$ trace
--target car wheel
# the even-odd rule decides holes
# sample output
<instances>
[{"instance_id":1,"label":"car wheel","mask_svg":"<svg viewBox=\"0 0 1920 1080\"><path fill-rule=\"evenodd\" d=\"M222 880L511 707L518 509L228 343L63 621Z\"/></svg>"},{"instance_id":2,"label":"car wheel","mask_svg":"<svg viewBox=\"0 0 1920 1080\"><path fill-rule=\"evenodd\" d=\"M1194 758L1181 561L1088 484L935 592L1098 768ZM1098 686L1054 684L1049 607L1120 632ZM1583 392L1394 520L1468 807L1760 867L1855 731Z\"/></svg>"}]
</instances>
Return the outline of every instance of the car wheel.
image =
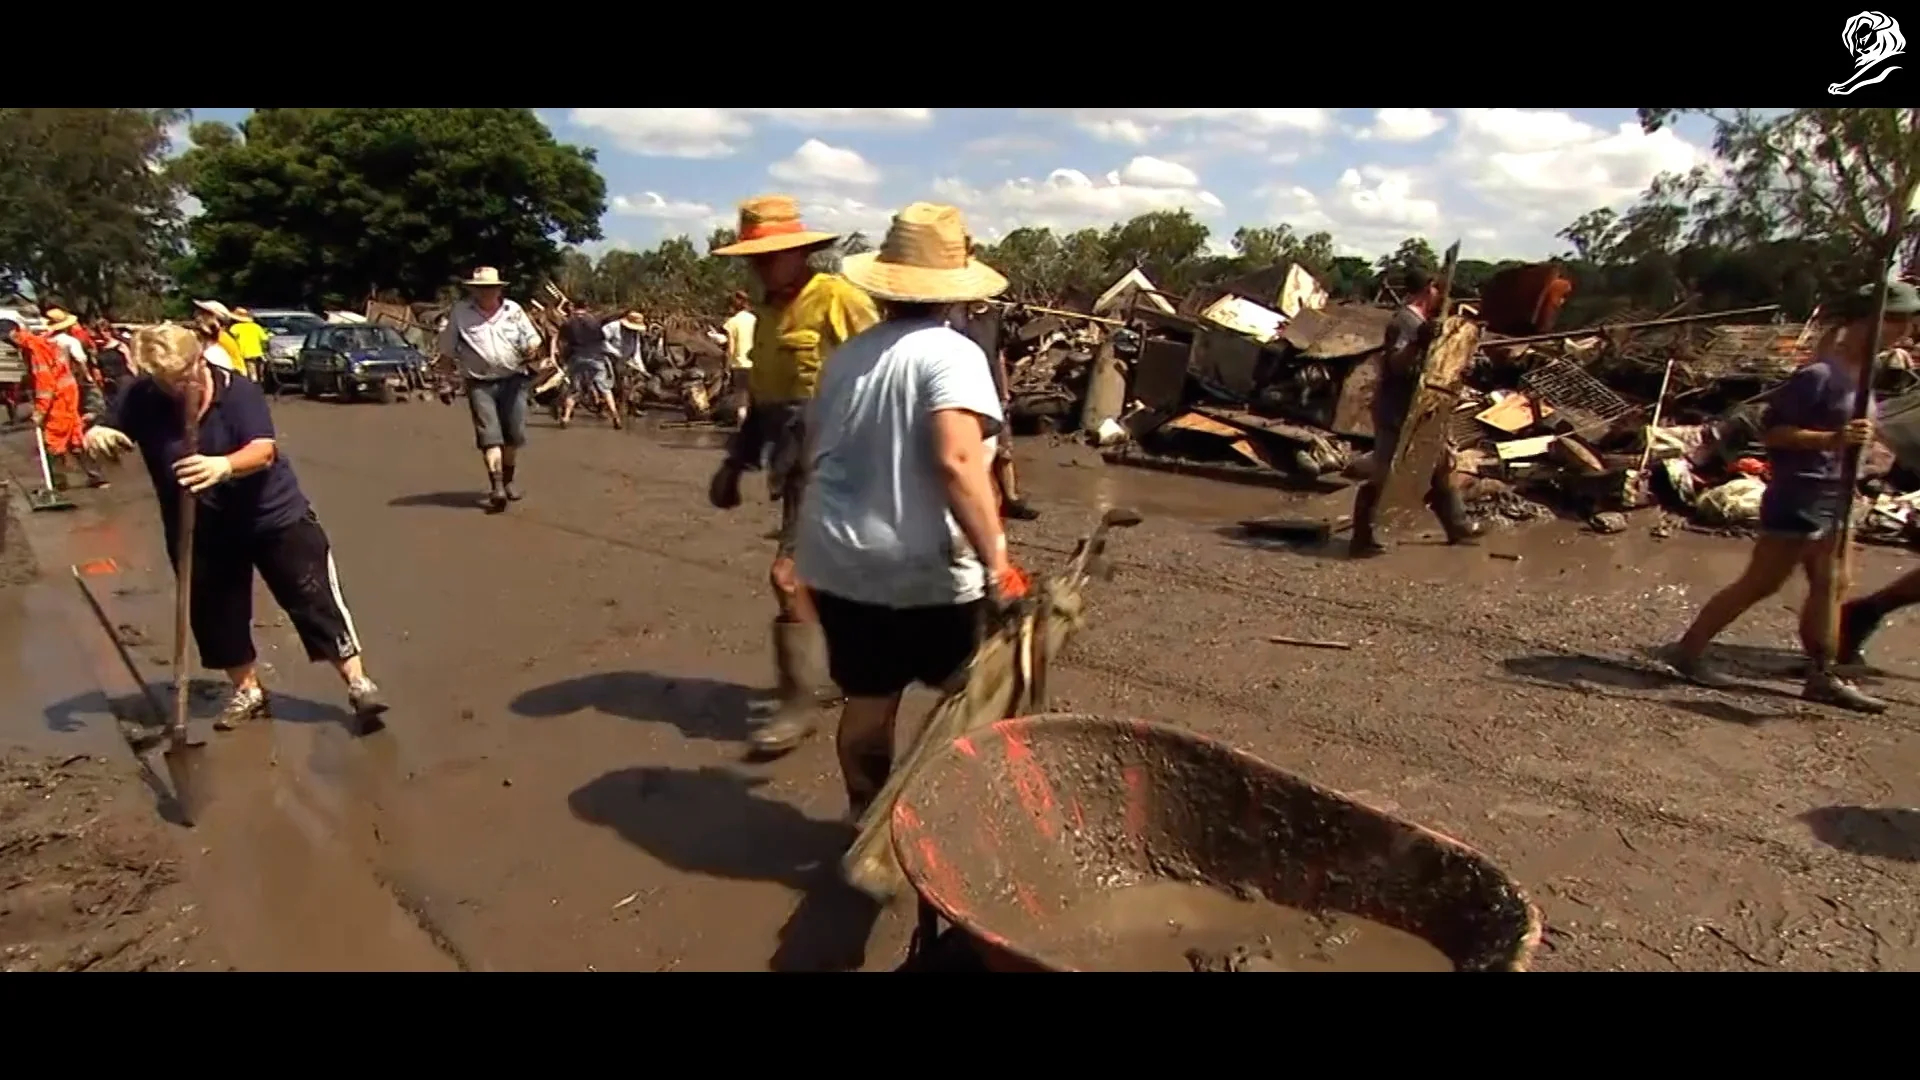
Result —
<instances>
[{"instance_id":1,"label":"car wheel","mask_svg":"<svg viewBox=\"0 0 1920 1080\"><path fill-rule=\"evenodd\" d=\"M303 374L301 382L303 396L310 400L318 400L322 394L322 388L317 378L310 374Z\"/></svg>"}]
</instances>

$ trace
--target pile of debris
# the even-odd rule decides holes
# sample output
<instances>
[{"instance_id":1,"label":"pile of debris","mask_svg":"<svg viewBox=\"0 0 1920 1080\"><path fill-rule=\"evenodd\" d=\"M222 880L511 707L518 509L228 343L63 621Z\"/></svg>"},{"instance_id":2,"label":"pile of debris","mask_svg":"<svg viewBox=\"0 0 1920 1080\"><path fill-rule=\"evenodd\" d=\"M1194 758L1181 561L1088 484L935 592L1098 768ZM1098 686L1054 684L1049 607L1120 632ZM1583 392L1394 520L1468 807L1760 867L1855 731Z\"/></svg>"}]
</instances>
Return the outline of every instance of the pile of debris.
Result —
<instances>
[{"instance_id":1,"label":"pile of debris","mask_svg":"<svg viewBox=\"0 0 1920 1080\"><path fill-rule=\"evenodd\" d=\"M1482 335L1446 429L1460 483L1478 512L1509 518L1578 516L1600 531L1619 531L1629 511L1658 504L1709 529L1751 528L1768 474L1759 429L1767 395L1813 352L1811 325L1733 322L1773 316L1775 307L1719 312L1626 313L1603 327L1557 332L1550 328L1571 287L1551 263L1505 270L1456 312L1482 323ZM1274 268L1172 301L1136 270L1103 295L1091 314L1015 308L1009 355L1014 430L1079 431L1102 447L1108 462L1300 490L1338 490L1364 475L1373 438L1370 408L1391 305L1332 302L1303 267ZM1896 352L1878 387L1891 451L1872 454L1863 470L1862 538L1903 539L1920 525L1920 381Z\"/></svg>"}]
</instances>

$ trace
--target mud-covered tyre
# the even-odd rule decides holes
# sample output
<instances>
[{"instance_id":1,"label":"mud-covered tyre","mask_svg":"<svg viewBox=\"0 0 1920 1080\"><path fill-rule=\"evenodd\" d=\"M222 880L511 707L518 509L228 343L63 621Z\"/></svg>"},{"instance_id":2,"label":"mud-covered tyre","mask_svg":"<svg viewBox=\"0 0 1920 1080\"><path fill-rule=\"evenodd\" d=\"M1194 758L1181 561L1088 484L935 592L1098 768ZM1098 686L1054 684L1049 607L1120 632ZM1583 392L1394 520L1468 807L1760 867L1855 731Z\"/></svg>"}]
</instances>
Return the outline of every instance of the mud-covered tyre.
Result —
<instances>
[{"instance_id":1,"label":"mud-covered tyre","mask_svg":"<svg viewBox=\"0 0 1920 1080\"><path fill-rule=\"evenodd\" d=\"M303 375L301 381L301 390L304 397L309 400L318 400L322 395L322 391L317 379L310 375Z\"/></svg>"},{"instance_id":2,"label":"mud-covered tyre","mask_svg":"<svg viewBox=\"0 0 1920 1080\"><path fill-rule=\"evenodd\" d=\"M391 385L383 383L375 393L376 400L383 405L390 405L394 403L397 395Z\"/></svg>"}]
</instances>

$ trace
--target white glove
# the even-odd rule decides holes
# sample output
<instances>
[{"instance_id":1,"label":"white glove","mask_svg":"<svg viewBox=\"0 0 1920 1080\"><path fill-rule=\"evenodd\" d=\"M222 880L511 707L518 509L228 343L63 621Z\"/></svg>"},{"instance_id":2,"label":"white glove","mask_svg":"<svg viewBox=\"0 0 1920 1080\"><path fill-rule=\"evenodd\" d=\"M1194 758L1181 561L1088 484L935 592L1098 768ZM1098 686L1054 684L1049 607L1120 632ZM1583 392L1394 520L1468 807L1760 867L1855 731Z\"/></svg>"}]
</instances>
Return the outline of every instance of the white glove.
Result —
<instances>
[{"instance_id":1,"label":"white glove","mask_svg":"<svg viewBox=\"0 0 1920 1080\"><path fill-rule=\"evenodd\" d=\"M87 430L83 439L84 447L88 453L97 457L114 458L133 447L130 438L121 431L103 426L94 426Z\"/></svg>"},{"instance_id":2,"label":"white glove","mask_svg":"<svg viewBox=\"0 0 1920 1080\"><path fill-rule=\"evenodd\" d=\"M231 461L225 456L196 455L186 456L175 463L174 470L177 480L189 491L197 494L231 478L233 471Z\"/></svg>"}]
</instances>

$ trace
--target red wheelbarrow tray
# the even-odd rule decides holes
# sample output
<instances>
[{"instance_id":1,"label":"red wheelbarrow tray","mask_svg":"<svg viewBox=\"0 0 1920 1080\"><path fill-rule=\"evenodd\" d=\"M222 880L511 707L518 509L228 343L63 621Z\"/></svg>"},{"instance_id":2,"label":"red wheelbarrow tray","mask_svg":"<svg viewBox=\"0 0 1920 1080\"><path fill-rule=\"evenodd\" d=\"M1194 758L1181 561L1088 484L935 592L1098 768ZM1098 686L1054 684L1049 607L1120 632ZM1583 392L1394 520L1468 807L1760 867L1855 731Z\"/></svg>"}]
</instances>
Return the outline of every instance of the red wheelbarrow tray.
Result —
<instances>
[{"instance_id":1,"label":"red wheelbarrow tray","mask_svg":"<svg viewBox=\"0 0 1920 1080\"><path fill-rule=\"evenodd\" d=\"M1518 884L1481 853L1459 841L1363 804L1219 742L1166 724L1049 713L1002 721L959 738L919 769L894 806L892 842L906 878L919 896L1001 970L1075 970L1027 945L1038 929L1092 894L1163 879L1202 883L1235 892L1256 891L1272 902L1307 910L1346 912L1419 936L1445 954L1458 971L1525 971L1541 936L1541 918Z\"/></svg>"}]
</instances>

